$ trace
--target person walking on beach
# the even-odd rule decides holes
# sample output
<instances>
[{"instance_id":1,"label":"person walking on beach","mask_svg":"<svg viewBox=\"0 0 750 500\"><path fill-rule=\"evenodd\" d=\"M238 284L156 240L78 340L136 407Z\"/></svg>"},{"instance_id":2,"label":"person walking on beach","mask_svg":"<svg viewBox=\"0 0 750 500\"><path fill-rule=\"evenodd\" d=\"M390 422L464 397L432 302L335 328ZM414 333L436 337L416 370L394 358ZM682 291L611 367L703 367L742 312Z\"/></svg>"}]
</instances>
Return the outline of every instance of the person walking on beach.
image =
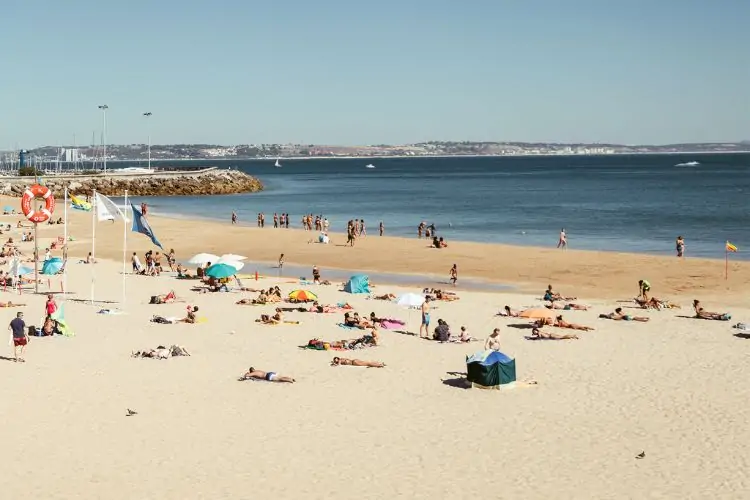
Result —
<instances>
[{"instance_id":1,"label":"person walking on beach","mask_svg":"<svg viewBox=\"0 0 750 500\"><path fill-rule=\"evenodd\" d=\"M453 286L456 286L457 278L458 278L457 265L453 264L452 268L450 270L450 282L451 280Z\"/></svg>"},{"instance_id":2,"label":"person walking on beach","mask_svg":"<svg viewBox=\"0 0 750 500\"><path fill-rule=\"evenodd\" d=\"M20 355L23 355L25 348L29 341L28 335L22 312L18 312L17 317L10 322L9 329L12 333L14 349L14 358L15 362L26 362L23 358L19 356L19 346L20 348Z\"/></svg>"},{"instance_id":3,"label":"person walking on beach","mask_svg":"<svg viewBox=\"0 0 750 500\"><path fill-rule=\"evenodd\" d=\"M559 239L557 247L559 250L559 248L566 249L567 247L567 239L566 235L565 228L562 228L560 232Z\"/></svg>"},{"instance_id":4,"label":"person walking on beach","mask_svg":"<svg viewBox=\"0 0 750 500\"><path fill-rule=\"evenodd\" d=\"M639 280L638 285L639 283L639 295L638 297L644 299L642 300L647 301L649 300L647 295L648 293L651 289L650 283L646 280Z\"/></svg>"},{"instance_id":5,"label":"person walking on beach","mask_svg":"<svg viewBox=\"0 0 750 500\"><path fill-rule=\"evenodd\" d=\"M382 237L384 234L384 225L383 221L380 221L379 226L379 235Z\"/></svg>"},{"instance_id":6,"label":"person walking on beach","mask_svg":"<svg viewBox=\"0 0 750 500\"><path fill-rule=\"evenodd\" d=\"M52 316L57 310L57 305L54 299L52 294L48 294L47 299L47 301L45 305L45 315L48 316Z\"/></svg>"},{"instance_id":7,"label":"person walking on beach","mask_svg":"<svg viewBox=\"0 0 750 500\"><path fill-rule=\"evenodd\" d=\"M367 234L366 230L365 223L364 219L361 219L360 222L359 232L359 236L366 236Z\"/></svg>"},{"instance_id":8,"label":"person walking on beach","mask_svg":"<svg viewBox=\"0 0 750 500\"><path fill-rule=\"evenodd\" d=\"M420 338L422 338L422 331L424 330L425 334L425 338L429 339L430 309L430 296L425 297L425 301L422 303L421 310L422 319L420 328L419 333Z\"/></svg>"},{"instance_id":9,"label":"person walking on beach","mask_svg":"<svg viewBox=\"0 0 750 500\"><path fill-rule=\"evenodd\" d=\"M231 218L231 222L233 225L237 223L237 215L235 211L232 211Z\"/></svg>"},{"instance_id":10,"label":"person walking on beach","mask_svg":"<svg viewBox=\"0 0 750 500\"><path fill-rule=\"evenodd\" d=\"M684 240L682 236L678 236L676 240L676 249L677 257L679 258L683 258L684 256L685 244Z\"/></svg>"},{"instance_id":11,"label":"person walking on beach","mask_svg":"<svg viewBox=\"0 0 750 500\"><path fill-rule=\"evenodd\" d=\"M284 258L285 254L283 253L281 253L279 258L278 261L279 274L281 274L282 270L283 270Z\"/></svg>"},{"instance_id":12,"label":"person walking on beach","mask_svg":"<svg viewBox=\"0 0 750 500\"><path fill-rule=\"evenodd\" d=\"M284 216L285 224L285 228L288 229L289 227L289 214L287 213L285 213L285 218Z\"/></svg>"},{"instance_id":13,"label":"person walking on beach","mask_svg":"<svg viewBox=\"0 0 750 500\"><path fill-rule=\"evenodd\" d=\"M279 218L277 213L274 213L273 218L273 226L274 228L278 228L279 226Z\"/></svg>"}]
</instances>

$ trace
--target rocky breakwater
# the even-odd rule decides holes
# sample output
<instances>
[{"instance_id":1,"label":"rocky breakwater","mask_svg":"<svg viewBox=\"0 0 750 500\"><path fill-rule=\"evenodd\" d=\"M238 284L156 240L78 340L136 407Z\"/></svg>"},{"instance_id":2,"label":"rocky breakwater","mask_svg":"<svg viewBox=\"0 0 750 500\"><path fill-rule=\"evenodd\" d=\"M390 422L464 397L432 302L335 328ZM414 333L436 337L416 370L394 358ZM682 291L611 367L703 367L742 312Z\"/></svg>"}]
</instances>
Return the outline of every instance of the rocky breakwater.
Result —
<instances>
[{"instance_id":1,"label":"rocky breakwater","mask_svg":"<svg viewBox=\"0 0 750 500\"><path fill-rule=\"evenodd\" d=\"M120 173L116 171L110 174L80 175L58 175L44 176L42 183L52 190L56 197L64 196L64 187L69 187L69 192L80 195L89 194L94 190L107 196L122 196L126 190L129 196L147 196L214 195L256 192L263 189L262 183L257 179L241 171L218 169L207 169L200 171L164 172L146 173ZM34 177L0 178L0 195L20 197L28 186L34 183Z\"/></svg>"}]
</instances>

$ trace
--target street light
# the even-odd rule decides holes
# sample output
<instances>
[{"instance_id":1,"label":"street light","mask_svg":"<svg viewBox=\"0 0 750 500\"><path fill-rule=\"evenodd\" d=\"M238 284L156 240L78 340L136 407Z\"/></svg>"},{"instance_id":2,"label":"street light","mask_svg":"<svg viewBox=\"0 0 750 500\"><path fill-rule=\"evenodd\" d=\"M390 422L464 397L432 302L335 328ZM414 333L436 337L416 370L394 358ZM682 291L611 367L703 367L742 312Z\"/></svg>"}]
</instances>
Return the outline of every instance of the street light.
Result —
<instances>
[{"instance_id":1,"label":"street light","mask_svg":"<svg viewBox=\"0 0 750 500\"><path fill-rule=\"evenodd\" d=\"M148 129L148 168L150 171L151 167L151 141L150 130L150 126L147 125ZM142 115L148 118L148 117L152 116L152 112L146 112Z\"/></svg>"},{"instance_id":2,"label":"street light","mask_svg":"<svg viewBox=\"0 0 750 500\"><path fill-rule=\"evenodd\" d=\"M106 123L107 125L106 117L106 113L109 105L99 105L98 108L102 110L103 114L103 163L104 173L106 176L107 168L106 144L107 141L106 136Z\"/></svg>"}]
</instances>

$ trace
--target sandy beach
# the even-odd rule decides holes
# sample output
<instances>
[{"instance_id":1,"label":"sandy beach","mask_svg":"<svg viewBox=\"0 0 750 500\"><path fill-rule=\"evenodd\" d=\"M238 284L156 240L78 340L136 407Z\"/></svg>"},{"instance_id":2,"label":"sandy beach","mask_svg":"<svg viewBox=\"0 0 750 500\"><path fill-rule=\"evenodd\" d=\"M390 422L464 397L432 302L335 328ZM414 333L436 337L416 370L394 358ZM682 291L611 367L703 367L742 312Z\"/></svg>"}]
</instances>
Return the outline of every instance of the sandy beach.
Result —
<instances>
[{"instance_id":1,"label":"sandy beach","mask_svg":"<svg viewBox=\"0 0 750 500\"><path fill-rule=\"evenodd\" d=\"M375 271L444 274L456 262L461 274L516 285L511 293L491 293L457 290L461 300L438 303L432 317L445 319L455 332L463 324L481 343L442 344L391 331L381 331L381 345L344 355L387 363L385 368L329 367L335 352L298 349L312 338L335 340L358 336L337 326L343 314L287 313L298 325L264 326L253 321L274 306L240 306L233 303L253 292L191 293L192 282L164 274L158 277L127 276L127 302L121 305L122 223L97 223L96 305L89 305L92 265L74 263L90 251L91 214L71 213L71 248L65 316L76 337L32 338L23 364L12 362L12 349L7 347L0 374L5 379L0 417L6 422L2 458L8 464L0 474L7 498L387 498L726 498L745 497L744 469L750 458L744 443L750 435L746 422L746 339L735 337L730 325L750 318L741 298L750 283L750 265L732 261L729 281L723 279L723 261L665 259L653 256L549 250L451 242L445 250L428 249L426 241L370 236L347 249L337 234L332 245L307 244L312 233L153 217L151 224L159 240L185 260L198 251L242 253L257 261L275 261L283 251L290 263ZM563 311L566 320L595 327L575 341L529 341L525 320L495 316L505 303L516 309L538 306L546 283L592 307L589 311ZM501 328L502 351L516 359L519 380L538 383L499 391L459 388L466 356L482 349L484 338L496 327ZM342 292L335 286L308 286L326 303L348 302L360 313L402 318L411 332L419 330L419 312ZM679 302L681 310L647 311L632 309L639 277L651 280L655 295ZM5 291L2 301L24 302L27 324L38 324L43 315L44 295ZM192 356L160 360L131 358L131 351L173 344L184 346ZM249 366L297 378L295 385L236 380ZM732 322L689 319L691 298L701 298L708 310L733 313ZM162 325L148 322L152 315L183 317L188 303L200 306L201 323ZM620 305L629 314L649 316L648 324L597 319ZM278 283L284 293L301 287L295 280L266 278L244 284L264 288ZM187 302L149 306L148 297L171 290ZM129 253L153 248L146 236L128 232ZM39 228L41 248L62 232L62 226ZM420 291L378 283L376 294ZM96 314L103 307L122 307L123 315ZM1 309L6 325L18 309ZM31 256L33 243L20 243L21 252ZM59 291L59 277L52 277L50 288ZM139 414L126 418L128 407Z\"/></svg>"}]
</instances>

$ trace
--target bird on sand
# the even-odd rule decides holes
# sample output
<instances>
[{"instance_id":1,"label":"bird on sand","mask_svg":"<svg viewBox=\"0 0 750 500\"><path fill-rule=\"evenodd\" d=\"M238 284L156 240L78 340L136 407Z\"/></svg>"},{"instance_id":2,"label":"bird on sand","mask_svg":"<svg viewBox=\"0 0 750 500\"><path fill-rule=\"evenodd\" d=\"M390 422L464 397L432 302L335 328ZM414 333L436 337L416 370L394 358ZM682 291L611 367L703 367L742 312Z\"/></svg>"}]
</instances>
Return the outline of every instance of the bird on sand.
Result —
<instances>
[{"instance_id":1,"label":"bird on sand","mask_svg":"<svg viewBox=\"0 0 750 500\"><path fill-rule=\"evenodd\" d=\"M643 451L637 455L636 456L635 458L637 459L641 459L645 458L645 451Z\"/></svg>"},{"instance_id":2,"label":"bird on sand","mask_svg":"<svg viewBox=\"0 0 750 500\"><path fill-rule=\"evenodd\" d=\"M135 411L130 409L127 409L127 413L126 416L133 416L139 414Z\"/></svg>"}]
</instances>

